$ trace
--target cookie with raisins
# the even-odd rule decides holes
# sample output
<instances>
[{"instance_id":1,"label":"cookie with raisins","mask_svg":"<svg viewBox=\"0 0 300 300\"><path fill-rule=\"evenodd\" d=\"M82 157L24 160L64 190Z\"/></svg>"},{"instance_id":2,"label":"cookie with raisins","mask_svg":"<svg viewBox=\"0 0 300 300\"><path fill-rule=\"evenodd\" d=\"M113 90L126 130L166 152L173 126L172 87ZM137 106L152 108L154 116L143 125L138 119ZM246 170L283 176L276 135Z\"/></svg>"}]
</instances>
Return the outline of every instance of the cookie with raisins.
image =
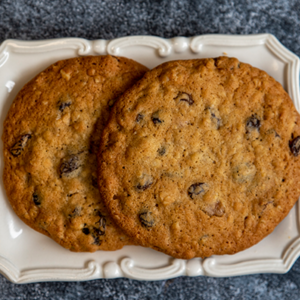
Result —
<instances>
[{"instance_id":1,"label":"cookie with raisins","mask_svg":"<svg viewBox=\"0 0 300 300\"><path fill-rule=\"evenodd\" d=\"M132 60L126 58L107 56L73 58L57 62L38 75L23 87L12 104L5 121L3 136L5 165L3 178L7 195L16 214L30 227L50 237L64 247L73 251L115 250L133 242L116 226L107 212L97 186L96 154L98 150L100 134L107 120L112 105L121 94L143 76L147 68Z\"/></svg>"},{"instance_id":2,"label":"cookie with raisins","mask_svg":"<svg viewBox=\"0 0 300 300\"><path fill-rule=\"evenodd\" d=\"M167 62L147 73L144 78L125 93L113 109L109 122L103 133L98 159L99 167L99 186L110 213L120 227L141 244L179 258L206 257L216 254L232 254L252 246L269 234L288 213L300 195L299 181L300 175L300 118L291 100L281 85L263 71L232 58L222 57L214 59L205 59Z\"/></svg>"}]
</instances>

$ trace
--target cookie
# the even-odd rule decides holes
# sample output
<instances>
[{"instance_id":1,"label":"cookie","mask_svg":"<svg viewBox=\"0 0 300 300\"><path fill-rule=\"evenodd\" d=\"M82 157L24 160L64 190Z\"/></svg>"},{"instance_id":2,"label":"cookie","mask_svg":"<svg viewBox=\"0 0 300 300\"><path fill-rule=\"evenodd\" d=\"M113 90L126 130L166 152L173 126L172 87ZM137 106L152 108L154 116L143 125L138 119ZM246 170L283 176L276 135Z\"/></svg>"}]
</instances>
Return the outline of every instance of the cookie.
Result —
<instances>
[{"instance_id":1,"label":"cookie","mask_svg":"<svg viewBox=\"0 0 300 300\"><path fill-rule=\"evenodd\" d=\"M109 216L97 188L96 156L101 132L105 124L114 101L146 72L147 68L130 59L108 56L74 58L60 61L52 65L38 75L23 87L12 104L4 123L3 139L5 164L3 178L8 198L15 212L27 225L51 238L67 249L75 251L116 250L132 241L116 226Z\"/></svg>"},{"instance_id":2,"label":"cookie","mask_svg":"<svg viewBox=\"0 0 300 300\"><path fill-rule=\"evenodd\" d=\"M208 257L215 254L232 254L250 247L272 232L275 227L288 213L300 196L300 118L291 100L280 84L266 73L234 58L221 57L214 59L205 59L167 62L150 71L133 87L124 93L112 112L109 122L103 133L98 159L99 167L99 186L105 202L112 216L120 227L142 245L151 247L177 258Z\"/></svg>"}]
</instances>

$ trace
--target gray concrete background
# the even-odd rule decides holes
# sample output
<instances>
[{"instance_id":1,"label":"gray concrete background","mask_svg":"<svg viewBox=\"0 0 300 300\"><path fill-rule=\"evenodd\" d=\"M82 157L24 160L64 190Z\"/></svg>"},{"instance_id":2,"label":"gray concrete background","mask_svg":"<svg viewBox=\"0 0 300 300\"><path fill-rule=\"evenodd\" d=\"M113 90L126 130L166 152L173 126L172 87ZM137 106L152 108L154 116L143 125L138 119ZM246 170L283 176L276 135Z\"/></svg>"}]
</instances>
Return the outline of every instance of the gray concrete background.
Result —
<instances>
[{"instance_id":1,"label":"gray concrete background","mask_svg":"<svg viewBox=\"0 0 300 300\"><path fill-rule=\"evenodd\" d=\"M155 35L167 38L178 36L191 36L212 33L237 34L272 33L288 48L300 57L300 2L296 0L286 0L274 1L270 0L252 1L225 0L213 1L209 0L197 1L162 0L158 1L136 1L132 0L124 1L109 0L101 1L85 0L53 1L40 0L32 1L0 0L0 43L6 39L36 40L63 37L80 37L88 39L110 39L130 35ZM285 275L265 274L228 278L209 278L205 277L191 278L183 277L170 280L155 282L140 282L126 279L104 280L99 280L87 282L71 282L41 283L22 285L12 284L0 274L0 300L25 299L69 299L111 299L115 300L154 299L158 300L167 299L201 299L210 300L229 299L236 300L265 299L292 300L300 299L300 259L290 271Z\"/></svg>"}]
</instances>

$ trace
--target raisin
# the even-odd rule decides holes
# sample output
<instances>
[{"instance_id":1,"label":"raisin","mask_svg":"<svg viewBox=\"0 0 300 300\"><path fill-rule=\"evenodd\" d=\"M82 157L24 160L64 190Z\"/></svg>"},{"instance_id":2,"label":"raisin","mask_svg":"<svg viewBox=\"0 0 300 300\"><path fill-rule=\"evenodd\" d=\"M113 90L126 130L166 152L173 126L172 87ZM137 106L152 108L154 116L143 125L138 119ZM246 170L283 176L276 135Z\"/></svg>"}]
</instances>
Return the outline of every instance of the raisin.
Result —
<instances>
[{"instance_id":1,"label":"raisin","mask_svg":"<svg viewBox=\"0 0 300 300\"><path fill-rule=\"evenodd\" d=\"M82 232L86 235L88 235L90 232L89 228L82 228Z\"/></svg>"},{"instance_id":2,"label":"raisin","mask_svg":"<svg viewBox=\"0 0 300 300\"><path fill-rule=\"evenodd\" d=\"M105 218L104 217L100 217L99 226L99 228L93 227L91 233L94 240L93 244L97 245L101 245L100 235L101 236L105 234L106 222Z\"/></svg>"},{"instance_id":3,"label":"raisin","mask_svg":"<svg viewBox=\"0 0 300 300\"><path fill-rule=\"evenodd\" d=\"M41 205L41 201L39 197L36 193L32 193L34 194L32 195L34 204L38 206Z\"/></svg>"},{"instance_id":4,"label":"raisin","mask_svg":"<svg viewBox=\"0 0 300 300\"><path fill-rule=\"evenodd\" d=\"M28 141L31 137L31 134L26 134L22 136L21 137L13 146L10 150L11 154L16 157L19 156L24 149Z\"/></svg>"},{"instance_id":5,"label":"raisin","mask_svg":"<svg viewBox=\"0 0 300 300\"><path fill-rule=\"evenodd\" d=\"M163 122L158 118L152 118L152 120L155 125Z\"/></svg>"},{"instance_id":6,"label":"raisin","mask_svg":"<svg viewBox=\"0 0 300 300\"><path fill-rule=\"evenodd\" d=\"M140 222L141 222L143 226L148 227L153 227L155 222L153 216L152 217L152 212L146 211L148 212L144 212L139 215Z\"/></svg>"},{"instance_id":7,"label":"raisin","mask_svg":"<svg viewBox=\"0 0 300 300\"><path fill-rule=\"evenodd\" d=\"M101 236L105 234L105 228L104 226L104 230L98 229L100 228L93 227L93 230L94 234L97 234L97 236Z\"/></svg>"},{"instance_id":8,"label":"raisin","mask_svg":"<svg viewBox=\"0 0 300 300\"><path fill-rule=\"evenodd\" d=\"M94 239L94 240L93 244L97 245L101 245L102 242L100 238L102 236L105 234L106 224L106 220L104 216L96 209L95 208L95 213L100 217L99 221L94 224L97 226L93 226L91 230L89 230L89 231Z\"/></svg>"},{"instance_id":9,"label":"raisin","mask_svg":"<svg viewBox=\"0 0 300 300\"><path fill-rule=\"evenodd\" d=\"M162 147L157 150L157 151L160 156L163 156L166 152L166 148L164 147Z\"/></svg>"},{"instance_id":10,"label":"raisin","mask_svg":"<svg viewBox=\"0 0 300 300\"><path fill-rule=\"evenodd\" d=\"M195 183L190 186L188 190L188 195L189 195L191 199L195 199L197 196L201 196L205 194L206 193L208 189L208 185L205 183Z\"/></svg>"},{"instance_id":11,"label":"raisin","mask_svg":"<svg viewBox=\"0 0 300 300\"><path fill-rule=\"evenodd\" d=\"M160 124L163 122L159 117L159 112L155 112L152 116L152 120L155 125Z\"/></svg>"},{"instance_id":12,"label":"raisin","mask_svg":"<svg viewBox=\"0 0 300 300\"><path fill-rule=\"evenodd\" d=\"M94 239L93 245L94 244L100 246L102 241L100 239L99 234L98 236L96 231L95 233L95 229L94 231L93 229L92 236Z\"/></svg>"},{"instance_id":13,"label":"raisin","mask_svg":"<svg viewBox=\"0 0 300 300\"><path fill-rule=\"evenodd\" d=\"M255 129L259 132L261 126L261 122L259 118L255 113L254 115L253 115L249 118L247 119L246 126L246 132L248 133L254 129Z\"/></svg>"},{"instance_id":14,"label":"raisin","mask_svg":"<svg viewBox=\"0 0 300 300\"><path fill-rule=\"evenodd\" d=\"M289 142L289 146L292 153L296 158L299 155L300 151L300 136L297 137L293 139L293 140Z\"/></svg>"},{"instance_id":15,"label":"raisin","mask_svg":"<svg viewBox=\"0 0 300 300\"><path fill-rule=\"evenodd\" d=\"M144 191L150 187L153 183L153 177L149 175L143 175L139 180L138 185L137 183L136 188L140 191Z\"/></svg>"},{"instance_id":16,"label":"raisin","mask_svg":"<svg viewBox=\"0 0 300 300\"><path fill-rule=\"evenodd\" d=\"M106 221L105 217L100 214L100 218L99 222L96 223L99 223L99 235L103 235L105 234L106 226Z\"/></svg>"},{"instance_id":17,"label":"raisin","mask_svg":"<svg viewBox=\"0 0 300 300\"><path fill-rule=\"evenodd\" d=\"M182 101L186 102L190 105L191 105L195 102L194 101L191 94L189 94L185 92L179 92L177 96L173 99L179 102Z\"/></svg>"},{"instance_id":18,"label":"raisin","mask_svg":"<svg viewBox=\"0 0 300 300\"><path fill-rule=\"evenodd\" d=\"M99 221L94 224L96 225L89 228L85 227L82 230L82 232L86 235L91 234L93 238L94 239L93 244L100 246L102 242L103 241L99 238L105 234L106 224L106 220L104 216L98 211L100 210L95 209L95 214L100 217ZM86 226L86 224L83 225Z\"/></svg>"},{"instance_id":19,"label":"raisin","mask_svg":"<svg viewBox=\"0 0 300 300\"><path fill-rule=\"evenodd\" d=\"M78 156L77 155L73 155L69 157L64 159L63 163L61 164L60 169L61 175L66 174L68 174L74 171L80 167L79 160Z\"/></svg>"},{"instance_id":20,"label":"raisin","mask_svg":"<svg viewBox=\"0 0 300 300\"><path fill-rule=\"evenodd\" d=\"M98 235L103 235L105 234L106 224L106 220L104 216L103 216L99 210L95 209L95 213L98 217L99 215L99 221L94 224L97 224L98 228L94 227L94 228L96 231Z\"/></svg>"},{"instance_id":21,"label":"raisin","mask_svg":"<svg viewBox=\"0 0 300 300\"><path fill-rule=\"evenodd\" d=\"M62 113L63 112L65 108L70 106L71 105L71 101L67 101L69 102L59 102L59 109Z\"/></svg>"},{"instance_id":22,"label":"raisin","mask_svg":"<svg viewBox=\"0 0 300 300\"><path fill-rule=\"evenodd\" d=\"M136 122L139 123L142 119L143 121L144 116L142 114L138 114L136 118Z\"/></svg>"}]
</instances>

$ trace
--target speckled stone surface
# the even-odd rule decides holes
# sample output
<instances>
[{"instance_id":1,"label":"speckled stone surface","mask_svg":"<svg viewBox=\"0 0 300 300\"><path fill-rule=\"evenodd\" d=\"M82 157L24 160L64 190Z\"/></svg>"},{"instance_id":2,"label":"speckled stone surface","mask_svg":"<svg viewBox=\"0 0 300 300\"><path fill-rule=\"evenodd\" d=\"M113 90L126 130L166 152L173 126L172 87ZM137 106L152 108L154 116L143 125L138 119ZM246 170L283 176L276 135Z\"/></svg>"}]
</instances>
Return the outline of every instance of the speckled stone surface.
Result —
<instances>
[{"instance_id":1,"label":"speckled stone surface","mask_svg":"<svg viewBox=\"0 0 300 300\"><path fill-rule=\"evenodd\" d=\"M272 33L288 48L300 57L300 2L296 0L282 0L278 1L268 0L252 1L226 0L212 1L208 0L198 1L171 1L167 0L155 1L148 0L142 1L119 1L113 0L97 1L88 0L84 1L74 0L65 1L27 0L0 0L0 43L6 39L11 38L26 40L33 40L63 37L80 37L90 39L109 39L129 35L155 35L168 38L176 36L191 36L212 33L235 34ZM141 282L127 279L101 280L86 282L59 282L18 285L12 284L0 274L0 300L25 299L68 299L112 299L116 300L153 299L190 299L217 300L221 299L244 300L253 299L292 300L300 298L300 258L291 270L285 275L266 274L227 278L215 278L201 277L193 278L183 277L171 280L152 282Z\"/></svg>"}]
</instances>

